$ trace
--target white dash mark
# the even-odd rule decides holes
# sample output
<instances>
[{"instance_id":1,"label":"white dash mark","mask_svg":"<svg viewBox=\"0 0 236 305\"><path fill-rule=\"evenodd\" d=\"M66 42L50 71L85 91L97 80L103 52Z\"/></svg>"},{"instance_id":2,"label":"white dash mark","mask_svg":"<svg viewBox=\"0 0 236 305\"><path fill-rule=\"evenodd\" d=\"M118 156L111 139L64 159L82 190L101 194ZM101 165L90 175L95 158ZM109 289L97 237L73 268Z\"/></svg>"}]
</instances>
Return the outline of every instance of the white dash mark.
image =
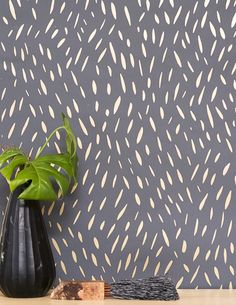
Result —
<instances>
[{"instance_id":1,"label":"white dash mark","mask_svg":"<svg viewBox=\"0 0 236 305\"><path fill-rule=\"evenodd\" d=\"M205 204L206 200L208 196L208 193L207 193L202 200L199 206L199 210L202 210Z\"/></svg>"},{"instance_id":2,"label":"white dash mark","mask_svg":"<svg viewBox=\"0 0 236 305\"><path fill-rule=\"evenodd\" d=\"M232 196L232 192L231 189L227 196L225 202L225 211L227 209L231 201Z\"/></svg>"},{"instance_id":3,"label":"white dash mark","mask_svg":"<svg viewBox=\"0 0 236 305\"><path fill-rule=\"evenodd\" d=\"M115 20L116 18L117 20L116 8L113 2L111 4L111 8L112 14Z\"/></svg>"},{"instance_id":4,"label":"white dash mark","mask_svg":"<svg viewBox=\"0 0 236 305\"><path fill-rule=\"evenodd\" d=\"M11 0L9 0L9 5L10 11L12 15L12 16L16 21L16 14L14 6Z\"/></svg>"},{"instance_id":5,"label":"white dash mark","mask_svg":"<svg viewBox=\"0 0 236 305\"><path fill-rule=\"evenodd\" d=\"M21 132L21 137L23 135L28 125L30 119L28 116L27 120L26 120Z\"/></svg>"},{"instance_id":6,"label":"white dash mark","mask_svg":"<svg viewBox=\"0 0 236 305\"><path fill-rule=\"evenodd\" d=\"M141 140L143 135L143 127L141 127L138 134L136 141L137 145Z\"/></svg>"},{"instance_id":7,"label":"white dash mark","mask_svg":"<svg viewBox=\"0 0 236 305\"><path fill-rule=\"evenodd\" d=\"M113 61L114 61L115 64L116 62L116 56L114 48L111 42L109 42L109 46Z\"/></svg>"},{"instance_id":8,"label":"white dash mark","mask_svg":"<svg viewBox=\"0 0 236 305\"><path fill-rule=\"evenodd\" d=\"M169 240L167 235L164 229L162 229L162 234L165 242L168 247L170 246Z\"/></svg>"},{"instance_id":9,"label":"white dash mark","mask_svg":"<svg viewBox=\"0 0 236 305\"><path fill-rule=\"evenodd\" d=\"M212 114L208 105L207 106L207 113L211 127L214 128L214 122Z\"/></svg>"},{"instance_id":10,"label":"white dash mark","mask_svg":"<svg viewBox=\"0 0 236 305\"><path fill-rule=\"evenodd\" d=\"M13 123L13 124L9 131L8 135L8 139L10 139L14 131L15 127L15 123Z\"/></svg>"},{"instance_id":11,"label":"white dash mark","mask_svg":"<svg viewBox=\"0 0 236 305\"><path fill-rule=\"evenodd\" d=\"M15 40L16 39L17 40L21 34L22 31L24 27L24 24L22 24L17 32Z\"/></svg>"},{"instance_id":12,"label":"white dash mark","mask_svg":"<svg viewBox=\"0 0 236 305\"><path fill-rule=\"evenodd\" d=\"M116 114L117 110L118 111L120 104L121 100L121 96L119 96L116 101L115 101L113 110L113 114Z\"/></svg>"},{"instance_id":13,"label":"white dash mark","mask_svg":"<svg viewBox=\"0 0 236 305\"><path fill-rule=\"evenodd\" d=\"M40 79L40 84L43 92L46 96L47 94L47 89L45 83L41 80Z\"/></svg>"},{"instance_id":14,"label":"white dash mark","mask_svg":"<svg viewBox=\"0 0 236 305\"><path fill-rule=\"evenodd\" d=\"M223 175L224 177L227 173L230 167L230 163L229 163L224 167L223 171Z\"/></svg>"},{"instance_id":15,"label":"white dash mark","mask_svg":"<svg viewBox=\"0 0 236 305\"><path fill-rule=\"evenodd\" d=\"M90 35L88 39L88 43L90 43L94 37L97 31L96 27Z\"/></svg>"},{"instance_id":16,"label":"white dash mark","mask_svg":"<svg viewBox=\"0 0 236 305\"><path fill-rule=\"evenodd\" d=\"M131 20L129 11L126 5L124 8L124 9L127 20L129 24L130 27L131 25Z\"/></svg>"},{"instance_id":17,"label":"white dash mark","mask_svg":"<svg viewBox=\"0 0 236 305\"><path fill-rule=\"evenodd\" d=\"M182 67L182 64L180 58L176 52L175 50L174 53L177 64L181 67Z\"/></svg>"}]
</instances>

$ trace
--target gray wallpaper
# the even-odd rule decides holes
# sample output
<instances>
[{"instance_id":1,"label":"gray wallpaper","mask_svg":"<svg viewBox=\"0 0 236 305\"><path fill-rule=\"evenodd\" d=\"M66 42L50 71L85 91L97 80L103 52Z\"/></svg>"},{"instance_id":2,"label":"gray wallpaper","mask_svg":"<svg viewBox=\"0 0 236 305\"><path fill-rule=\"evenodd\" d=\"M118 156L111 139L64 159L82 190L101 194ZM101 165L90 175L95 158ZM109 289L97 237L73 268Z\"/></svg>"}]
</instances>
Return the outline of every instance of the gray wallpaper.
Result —
<instances>
[{"instance_id":1,"label":"gray wallpaper","mask_svg":"<svg viewBox=\"0 0 236 305\"><path fill-rule=\"evenodd\" d=\"M7 0L0 3L0 134L1 145L19 145L33 156L48 134L61 123L61 112L65 112L71 120L78 141L79 169L78 187L68 197L42 206L57 266L57 279L82 278L93 278L111 281L126 278L135 278L168 273L180 288L235 288L236 257L235 248L236 240L235 169L235 107L234 103L235 87L235 1L143 0L115 0L111 1L93 0L51 0ZM8 189L6 183L1 178L1 210L4 211ZM52 152L59 147L56 137L47 150Z\"/></svg>"}]
</instances>

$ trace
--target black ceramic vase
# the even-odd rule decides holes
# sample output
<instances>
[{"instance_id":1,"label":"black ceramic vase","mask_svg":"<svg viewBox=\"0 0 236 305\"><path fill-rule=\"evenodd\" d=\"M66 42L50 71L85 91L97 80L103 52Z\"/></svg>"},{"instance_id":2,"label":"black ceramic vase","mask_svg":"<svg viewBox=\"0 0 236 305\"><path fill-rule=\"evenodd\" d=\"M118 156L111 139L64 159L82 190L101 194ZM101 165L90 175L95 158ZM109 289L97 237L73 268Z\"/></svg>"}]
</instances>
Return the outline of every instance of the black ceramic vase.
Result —
<instances>
[{"instance_id":1,"label":"black ceramic vase","mask_svg":"<svg viewBox=\"0 0 236 305\"><path fill-rule=\"evenodd\" d=\"M23 189L19 187L10 195L6 209L2 227L0 242L0 289L5 296L12 297L37 297L44 296L50 288L55 278L55 265L46 229L40 207L39 201L22 200L17 198Z\"/></svg>"}]
</instances>

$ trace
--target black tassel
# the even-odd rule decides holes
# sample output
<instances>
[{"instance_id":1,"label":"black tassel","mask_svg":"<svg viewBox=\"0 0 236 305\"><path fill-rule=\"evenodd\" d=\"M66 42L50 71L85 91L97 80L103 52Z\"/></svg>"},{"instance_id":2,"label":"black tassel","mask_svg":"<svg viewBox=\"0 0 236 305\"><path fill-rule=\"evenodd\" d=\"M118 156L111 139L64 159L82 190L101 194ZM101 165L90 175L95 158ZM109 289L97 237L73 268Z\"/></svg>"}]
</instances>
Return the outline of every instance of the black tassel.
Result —
<instances>
[{"instance_id":1,"label":"black tassel","mask_svg":"<svg viewBox=\"0 0 236 305\"><path fill-rule=\"evenodd\" d=\"M151 277L145 279L129 280L123 280L116 282L110 284L110 295L115 298L131 300L131 299L148 300L162 300L166 301L171 300L178 300L179 296L174 284L170 278L166 276L157 276Z\"/></svg>"}]
</instances>

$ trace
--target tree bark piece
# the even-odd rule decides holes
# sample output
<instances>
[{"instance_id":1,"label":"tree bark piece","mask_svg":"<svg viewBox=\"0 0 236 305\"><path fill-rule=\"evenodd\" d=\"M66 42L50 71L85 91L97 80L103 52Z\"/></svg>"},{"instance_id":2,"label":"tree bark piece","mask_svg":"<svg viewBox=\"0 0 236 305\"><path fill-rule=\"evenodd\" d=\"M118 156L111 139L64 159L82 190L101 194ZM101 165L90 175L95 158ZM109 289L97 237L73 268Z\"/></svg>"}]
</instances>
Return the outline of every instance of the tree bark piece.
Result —
<instances>
[{"instance_id":1,"label":"tree bark piece","mask_svg":"<svg viewBox=\"0 0 236 305\"><path fill-rule=\"evenodd\" d=\"M52 292L50 297L53 299L62 300L103 300L104 298L104 282L102 281L62 281Z\"/></svg>"}]
</instances>

